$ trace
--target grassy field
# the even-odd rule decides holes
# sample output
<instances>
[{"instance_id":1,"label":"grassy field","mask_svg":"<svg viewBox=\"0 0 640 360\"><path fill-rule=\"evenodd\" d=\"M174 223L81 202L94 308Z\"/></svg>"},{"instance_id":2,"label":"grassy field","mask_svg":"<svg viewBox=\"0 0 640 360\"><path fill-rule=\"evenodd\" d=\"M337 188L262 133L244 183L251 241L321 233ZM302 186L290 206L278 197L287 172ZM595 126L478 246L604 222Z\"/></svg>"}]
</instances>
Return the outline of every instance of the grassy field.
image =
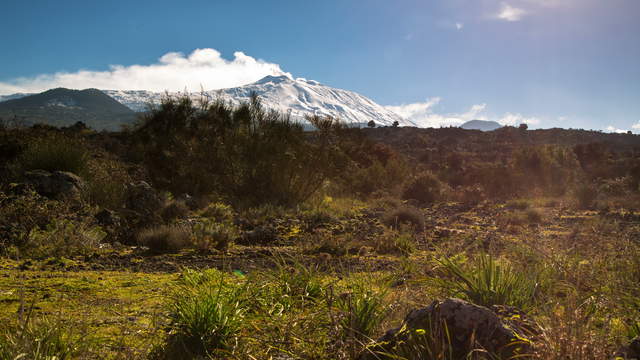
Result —
<instances>
[{"instance_id":1,"label":"grassy field","mask_svg":"<svg viewBox=\"0 0 640 360\"><path fill-rule=\"evenodd\" d=\"M226 252L204 254L191 249L174 254L152 254L142 248L125 246L100 250L90 256L33 260L3 260L0 287L1 318L6 332L15 332L6 338L21 344L26 352L32 351L37 331L57 331L58 341L71 348L71 358L187 358L182 343L195 352L194 333L213 334L208 350L198 354L220 358L257 359L346 359L356 357L366 343L383 334L386 329L398 326L409 310L451 296L519 306L538 322L543 331L537 340L536 358L600 359L611 354L634 334L640 309L638 298L640 214L622 208L606 212L577 211L549 199L535 199L503 204L487 203L464 209L452 203L422 209L426 230L357 237L355 232L330 231L345 228L369 208L361 206L325 224L326 232L319 238L316 231L302 231L298 222L290 221L279 229L282 244L267 246L234 245ZM485 269L477 260L487 255L498 265L536 285L530 292L522 282L500 299L500 277L490 288L474 287L456 277L455 266L472 279ZM182 307L202 306L189 301L214 297L224 320L208 318L211 323L198 325ZM203 331L203 326L228 326L227 332ZM376 244L381 236L396 246ZM383 227L373 215L370 228Z\"/></svg>"}]
</instances>

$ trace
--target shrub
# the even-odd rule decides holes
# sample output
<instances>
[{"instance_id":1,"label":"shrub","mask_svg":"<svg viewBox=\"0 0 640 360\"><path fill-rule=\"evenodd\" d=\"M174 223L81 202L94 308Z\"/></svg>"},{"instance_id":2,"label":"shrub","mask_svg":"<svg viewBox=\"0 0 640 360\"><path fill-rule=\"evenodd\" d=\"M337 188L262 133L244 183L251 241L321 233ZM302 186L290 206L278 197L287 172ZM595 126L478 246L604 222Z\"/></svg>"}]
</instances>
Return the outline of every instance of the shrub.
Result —
<instances>
[{"instance_id":1,"label":"shrub","mask_svg":"<svg viewBox=\"0 0 640 360\"><path fill-rule=\"evenodd\" d=\"M453 292L455 296L461 295L473 303L483 306L489 307L493 305L509 305L524 309L530 308L535 302L540 290L539 278L541 274L533 271L526 273L513 269L509 264L501 264L488 255L480 255L474 267L466 269L447 258L438 259L438 263L442 266L446 273L452 279L444 279L440 282L447 289Z\"/></svg>"},{"instance_id":2,"label":"shrub","mask_svg":"<svg viewBox=\"0 0 640 360\"><path fill-rule=\"evenodd\" d=\"M169 321L170 335L162 352L165 358L176 359L210 357L231 351L237 345L237 340L243 325L245 307L242 300L245 292L244 287L227 284L221 273L208 273L201 276L187 275L186 280L176 285L170 292L169 311ZM198 281L189 281L194 279Z\"/></svg>"},{"instance_id":3,"label":"shrub","mask_svg":"<svg viewBox=\"0 0 640 360\"><path fill-rule=\"evenodd\" d=\"M9 190L15 194L5 193L0 191L0 252L4 253L15 252L24 247L29 240L30 233L34 230L44 228L59 216L63 216L72 212L67 203L48 199L39 195L30 189L20 189L16 186Z\"/></svg>"},{"instance_id":4,"label":"shrub","mask_svg":"<svg viewBox=\"0 0 640 360\"><path fill-rule=\"evenodd\" d=\"M234 218L234 213L233 208L229 205L219 202L215 202L208 205L200 212L200 216L213 219L219 222L232 222Z\"/></svg>"},{"instance_id":5,"label":"shrub","mask_svg":"<svg viewBox=\"0 0 640 360\"><path fill-rule=\"evenodd\" d=\"M150 251L157 253L176 252L189 246L190 242L191 232L188 227L181 225L160 225L162 226L145 229L139 232L137 236L139 244L148 247Z\"/></svg>"},{"instance_id":6,"label":"shrub","mask_svg":"<svg viewBox=\"0 0 640 360\"><path fill-rule=\"evenodd\" d=\"M25 244L21 248L21 254L28 256L38 258L51 257L67 257L80 254L85 254L98 248L100 242L104 239L106 235L100 227L91 226L83 222L75 222L68 220L56 219L44 229L32 229Z\"/></svg>"},{"instance_id":7,"label":"shrub","mask_svg":"<svg viewBox=\"0 0 640 360\"><path fill-rule=\"evenodd\" d=\"M175 193L189 193L198 196L216 192L252 204L270 203L282 205L295 205L305 200L318 190L325 180L337 174L341 164L338 143L343 126L333 119L314 116L307 119L317 130L307 135L302 125L292 120L289 114L266 111L255 94L249 102L235 108L221 101L203 102L197 106L186 96L179 98L166 97L160 107L148 114L134 134L148 170L155 183Z\"/></svg>"},{"instance_id":8,"label":"shrub","mask_svg":"<svg viewBox=\"0 0 640 360\"><path fill-rule=\"evenodd\" d=\"M415 207L409 206L403 206L392 210L384 214L383 217L382 222L389 227L393 229L399 229L402 224L412 226L416 230L420 231L424 230L425 223L424 222L424 217L421 211Z\"/></svg>"},{"instance_id":9,"label":"shrub","mask_svg":"<svg viewBox=\"0 0 640 360\"><path fill-rule=\"evenodd\" d=\"M124 207L127 193L127 184L132 183L132 178L127 172L126 168L119 162L114 160L98 159L100 160L93 159L87 163L87 197L90 202L103 208L114 210Z\"/></svg>"},{"instance_id":10,"label":"shrub","mask_svg":"<svg viewBox=\"0 0 640 360\"><path fill-rule=\"evenodd\" d=\"M542 214L539 210L533 209L528 209L525 214L527 219L529 223L533 224L537 224L542 222L543 218Z\"/></svg>"},{"instance_id":11,"label":"shrub","mask_svg":"<svg viewBox=\"0 0 640 360\"><path fill-rule=\"evenodd\" d=\"M417 200L423 204L429 204L434 202L439 199L442 186L440 182L433 174L425 172L425 173L420 174L410 181L405 187L402 194L403 199L413 199Z\"/></svg>"},{"instance_id":12,"label":"shrub","mask_svg":"<svg viewBox=\"0 0 640 360\"><path fill-rule=\"evenodd\" d=\"M588 209L592 207L598 195L596 187L590 184L583 184L578 186L574 190L574 196L576 200L578 207L582 209Z\"/></svg>"},{"instance_id":13,"label":"shrub","mask_svg":"<svg viewBox=\"0 0 640 360\"><path fill-rule=\"evenodd\" d=\"M182 201L178 201L172 200L162 208L160 212L160 215L164 221L168 222L175 219L181 219L186 217L189 213L189 209L186 204Z\"/></svg>"},{"instance_id":14,"label":"shrub","mask_svg":"<svg viewBox=\"0 0 640 360\"><path fill-rule=\"evenodd\" d=\"M29 143L25 151L17 158L17 165L20 171L24 171L40 169L52 172L55 171L65 171L77 174L83 174L86 168L88 158L88 154L83 143L66 136L50 133L45 137L38 138Z\"/></svg>"},{"instance_id":15,"label":"shrub","mask_svg":"<svg viewBox=\"0 0 640 360\"><path fill-rule=\"evenodd\" d=\"M193 227L194 241L194 245L197 249L204 250L208 250L215 249L221 251L226 251L235 239L237 239L239 235L239 231L236 226L231 223L227 222L222 223L213 221L203 221L198 223Z\"/></svg>"}]
</instances>

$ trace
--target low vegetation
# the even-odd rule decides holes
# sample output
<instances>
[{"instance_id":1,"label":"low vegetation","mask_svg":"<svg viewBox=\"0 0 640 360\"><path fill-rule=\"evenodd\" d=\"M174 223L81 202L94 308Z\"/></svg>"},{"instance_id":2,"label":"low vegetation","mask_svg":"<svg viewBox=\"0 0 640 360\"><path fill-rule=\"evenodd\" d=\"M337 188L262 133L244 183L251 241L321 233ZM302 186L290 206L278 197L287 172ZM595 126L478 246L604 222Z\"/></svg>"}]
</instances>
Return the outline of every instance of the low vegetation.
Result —
<instances>
[{"instance_id":1,"label":"low vegetation","mask_svg":"<svg viewBox=\"0 0 640 360\"><path fill-rule=\"evenodd\" d=\"M484 308L517 333L518 358L547 359L604 359L640 335L640 212L640 138L634 135L608 134L578 130L528 130L507 127L488 133L458 129L348 128L334 119L315 117L308 119L317 130L307 131L287 115L263 109L257 97L239 107L219 102L195 103L186 98L168 98L134 127L122 132L95 132L80 125L68 128L0 126L0 352L0 359L362 359L391 328L404 340L388 346L380 358L401 359L500 358L472 337L466 337L462 348L451 327L438 321L413 330L403 322L412 311L449 298L459 298ZM44 175L63 170L80 176L73 182L51 176L45 183L28 177L35 170Z\"/></svg>"}]
</instances>

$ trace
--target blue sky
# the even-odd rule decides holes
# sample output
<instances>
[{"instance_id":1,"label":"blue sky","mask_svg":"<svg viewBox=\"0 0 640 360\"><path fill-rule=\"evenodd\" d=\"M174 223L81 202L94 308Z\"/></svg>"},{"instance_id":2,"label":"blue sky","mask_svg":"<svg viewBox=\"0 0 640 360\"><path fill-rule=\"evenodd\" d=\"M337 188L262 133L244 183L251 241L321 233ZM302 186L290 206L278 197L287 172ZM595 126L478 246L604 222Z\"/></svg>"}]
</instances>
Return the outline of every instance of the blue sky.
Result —
<instances>
[{"instance_id":1,"label":"blue sky","mask_svg":"<svg viewBox=\"0 0 640 360\"><path fill-rule=\"evenodd\" d=\"M168 90L226 87L251 82L267 74L283 72L361 93L405 116L429 125L454 125L471 118L495 120L509 124L528 122L531 127L564 127L640 131L640 0L438 0L208 1L31 1L5 1L0 29L0 94L39 91L52 86Z\"/></svg>"}]
</instances>

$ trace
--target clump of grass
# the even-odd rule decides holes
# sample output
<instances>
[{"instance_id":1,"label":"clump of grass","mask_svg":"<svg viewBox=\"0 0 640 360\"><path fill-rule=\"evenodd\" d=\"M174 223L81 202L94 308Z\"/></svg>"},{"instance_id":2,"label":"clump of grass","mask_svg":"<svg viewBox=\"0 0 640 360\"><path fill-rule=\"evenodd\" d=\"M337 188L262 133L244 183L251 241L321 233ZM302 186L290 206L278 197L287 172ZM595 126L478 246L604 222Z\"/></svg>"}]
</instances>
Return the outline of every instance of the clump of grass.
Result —
<instances>
[{"instance_id":1,"label":"clump of grass","mask_svg":"<svg viewBox=\"0 0 640 360\"><path fill-rule=\"evenodd\" d=\"M542 213L538 210L534 209L530 209L525 212L525 214L527 221L531 224L538 224L542 222L543 218Z\"/></svg>"},{"instance_id":2,"label":"clump of grass","mask_svg":"<svg viewBox=\"0 0 640 360\"><path fill-rule=\"evenodd\" d=\"M149 248L150 252L161 253L165 253L176 252L189 246L191 236L191 232L188 227L180 225L161 225L161 226L145 229L137 234L138 243Z\"/></svg>"},{"instance_id":3,"label":"clump of grass","mask_svg":"<svg viewBox=\"0 0 640 360\"><path fill-rule=\"evenodd\" d=\"M294 259L277 258L275 262L276 268L274 273L275 281L284 297L289 297L294 301L316 301L322 298L325 293L324 284L319 275L319 269L314 267L309 267Z\"/></svg>"},{"instance_id":4,"label":"clump of grass","mask_svg":"<svg viewBox=\"0 0 640 360\"><path fill-rule=\"evenodd\" d=\"M355 344L361 344L370 340L381 323L388 316L389 310L385 301L386 292L384 290L380 291L375 291L370 285L362 284L354 284L350 287L351 291L342 295L336 299L336 305L343 315L340 322L344 337Z\"/></svg>"},{"instance_id":5,"label":"clump of grass","mask_svg":"<svg viewBox=\"0 0 640 360\"><path fill-rule=\"evenodd\" d=\"M398 230L390 229L392 230L387 230L382 234L376 237L374 240L373 246L375 251L380 254L398 254L406 256L414 252L416 247L416 240L415 242L413 231L405 225Z\"/></svg>"},{"instance_id":6,"label":"clump of grass","mask_svg":"<svg viewBox=\"0 0 640 360\"><path fill-rule=\"evenodd\" d=\"M83 144L76 140L62 135L48 134L48 136L37 139L31 142L23 153L17 158L17 165L21 171L26 171L39 169L49 171L65 171L80 174L84 173L87 163L88 157L88 153Z\"/></svg>"},{"instance_id":7,"label":"clump of grass","mask_svg":"<svg viewBox=\"0 0 640 360\"><path fill-rule=\"evenodd\" d=\"M232 285L225 281L223 274L218 272L202 274L192 272L185 275L182 281L172 289L168 306L169 310L169 337L159 357L169 359L207 358L224 354L230 354L238 345L238 337L243 326L244 316L246 310L243 301L245 289L242 285Z\"/></svg>"},{"instance_id":8,"label":"clump of grass","mask_svg":"<svg viewBox=\"0 0 640 360\"><path fill-rule=\"evenodd\" d=\"M71 327L47 318L33 319L31 311L20 314L24 316L17 324L10 325L5 323L0 328L0 359L10 359L49 360L53 359L66 360L86 358L96 344L96 340L84 334L74 332Z\"/></svg>"},{"instance_id":9,"label":"clump of grass","mask_svg":"<svg viewBox=\"0 0 640 360\"><path fill-rule=\"evenodd\" d=\"M399 330L396 336L404 340L394 343L392 347L387 349L380 347L380 344L374 343L364 349L362 359L367 360L379 359L390 360L415 360L430 359L453 360L468 358L474 359L473 352L459 356L459 354L454 354L454 350L452 345L452 336L455 336L449 332L446 322L436 322L430 321L428 328L422 329L411 329L405 326Z\"/></svg>"},{"instance_id":10,"label":"clump of grass","mask_svg":"<svg viewBox=\"0 0 640 360\"><path fill-rule=\"evenodd\" d=\"M514 200L510 200L506 203L506 207L510 209L522 210L526 210L529 209L531 205L529 201L525 199L512 199Z\"/></svg>"},{"instance_id":11,"label":"clump of grass","mask_svg":"<svg viewBox=\"0 0 640 360\"><path fill-rule=\"evenodd\" d=\"M540 273L536 271L530 271L526 273L514 269L510 264L497 262L491 255L479 255L474 266L465 269L457 263L445 257L437 260L445 272L450 278L442 279L441 284L456 296L461 296L476 304L489 307L493 305L509 305L525 310L535 305L537 297L541 290Z\"/></svg>"},{"instance_id":12,"label":"clump of grass","mask_svg":"<svg viewBox=\"0 0 640 360\"><path fill-rule=\"evenodd\" d=\"M409 206L402 206L392 210L388 212L383 215L382 222L389 227L395 229L399 229L402 224L407 224L415 228L415 230L420 231L424 230L425 223L424 222L424 217L421 211L415 207Z\"/></svg>"}]
</instances>

